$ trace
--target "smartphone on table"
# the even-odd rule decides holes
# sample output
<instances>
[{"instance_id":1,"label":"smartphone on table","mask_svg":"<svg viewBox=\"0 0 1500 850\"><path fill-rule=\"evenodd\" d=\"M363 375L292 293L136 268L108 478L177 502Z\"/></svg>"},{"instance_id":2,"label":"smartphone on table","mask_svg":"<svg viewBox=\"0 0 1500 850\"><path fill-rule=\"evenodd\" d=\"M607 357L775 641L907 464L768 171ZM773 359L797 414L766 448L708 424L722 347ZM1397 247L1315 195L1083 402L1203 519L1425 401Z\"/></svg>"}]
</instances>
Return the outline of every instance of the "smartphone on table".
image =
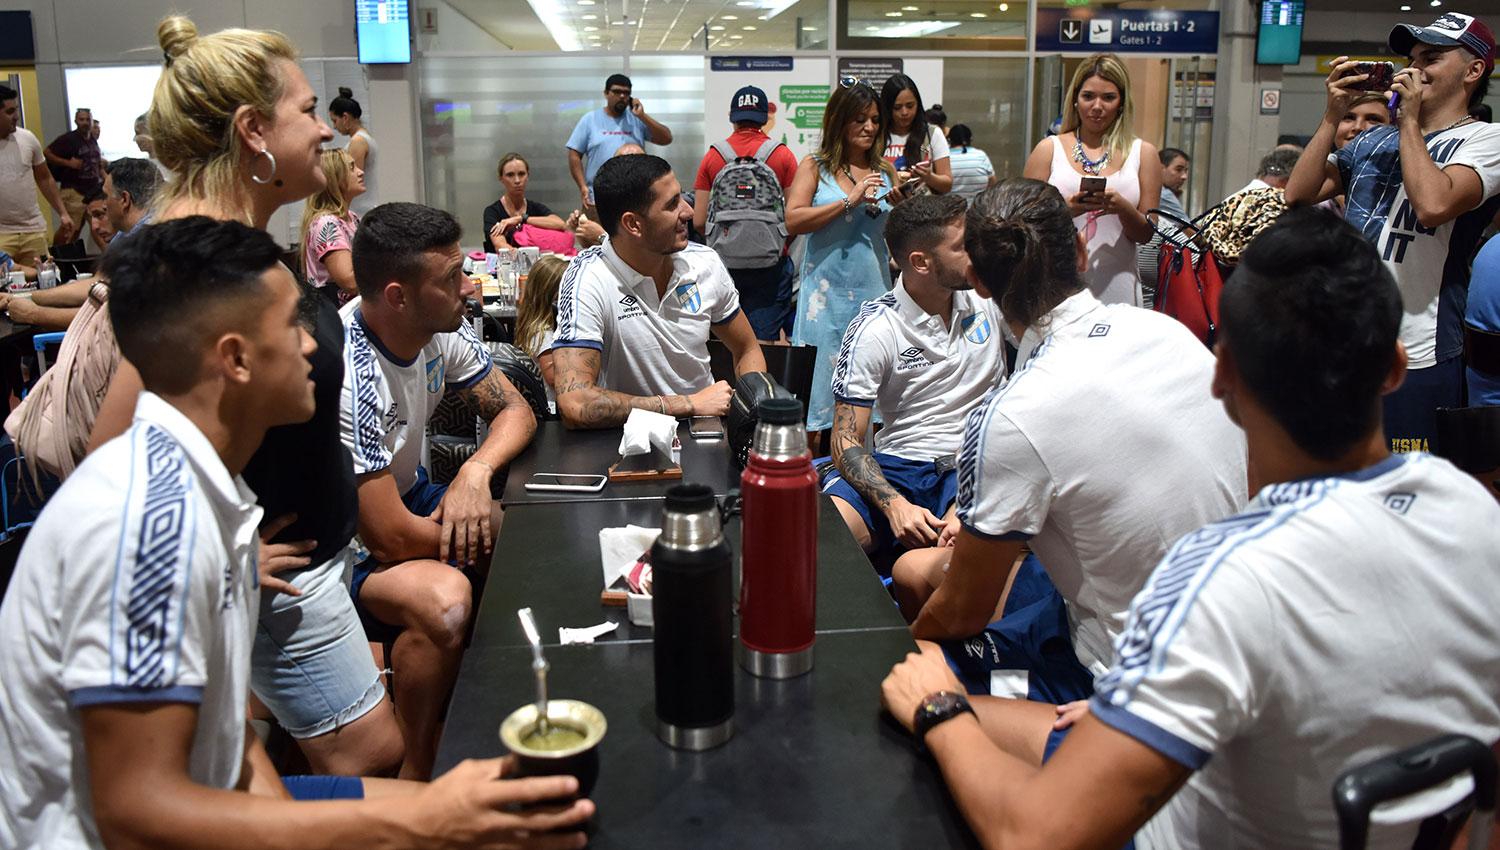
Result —
<instances>
[{"instance_id":1,"label":"smartphone on table","mask_svg":"<svg viewBox=\"0 0 1500 850\"><path fill-rule=\"evenodd\" d=\"M527 490L540 491L559 491L593 493L601 491L607 483L607 476L596 474L574 474L538 472L533 474L525 485Z\"/></svg>"},{"instance_id":2,"label":"smartphone on table","mask_svg":"<svg viewBox=\"0 0 1500 850\"><path fill-rule=\"evenodd\" d=\"M711 416L694 416L690 418L689 429L690 436L696 439L714 440L723 438L725 433L723 424L719 417Z\"/></svg>"}]
</instances>

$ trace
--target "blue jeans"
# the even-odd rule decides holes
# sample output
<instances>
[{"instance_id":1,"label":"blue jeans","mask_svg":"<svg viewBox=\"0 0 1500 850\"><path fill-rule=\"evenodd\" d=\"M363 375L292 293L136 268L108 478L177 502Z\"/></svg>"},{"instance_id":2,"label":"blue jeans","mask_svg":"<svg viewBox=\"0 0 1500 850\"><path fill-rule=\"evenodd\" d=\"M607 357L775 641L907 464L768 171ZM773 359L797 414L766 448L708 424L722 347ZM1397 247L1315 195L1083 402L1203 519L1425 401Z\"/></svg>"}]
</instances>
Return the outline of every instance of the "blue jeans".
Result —
<instances>
[{"instance_id":1,"label":"blue jeans","mask_svg":"<svg viewBox=\"0 0 1500 850\"><path fill-rule=\"evenodd\" d=\"M789 257L783 256L778 264L764 269L734 269L728 270L739 294L740 306L744 311L757 339L768 341L777 340L783 331L790 337L795 317L792 307L795 268Z\"/></svg>"}]
</instances>

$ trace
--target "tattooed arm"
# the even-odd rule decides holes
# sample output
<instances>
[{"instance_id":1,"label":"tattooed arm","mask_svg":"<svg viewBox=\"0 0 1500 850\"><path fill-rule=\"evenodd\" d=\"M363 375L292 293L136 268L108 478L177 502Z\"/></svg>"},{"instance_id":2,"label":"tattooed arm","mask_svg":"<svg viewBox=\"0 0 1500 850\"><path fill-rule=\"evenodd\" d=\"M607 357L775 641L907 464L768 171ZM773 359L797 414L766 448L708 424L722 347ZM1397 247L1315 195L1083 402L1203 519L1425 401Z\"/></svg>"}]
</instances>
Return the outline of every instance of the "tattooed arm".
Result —
<instances>
[{"instance_id":1,"label":"tattooed arm","mask_svg":"<svg viewBox=\"0 0 1500 850\"><path fill-rule=\"evenodd\" d=\"M498 369L491 368L479 382L458 392L474 412L489 424L489 433L474 455L458 469L433 518L440 523L438 560L453 560L462 564L472 564L491 549L501 513L491 496L491 481L496 470L504 467L529 444L536 427L534 415L526 402Z\"/></svg>"},{"instance_id":2,"label":"tattooed arm","mask_svg":"<svg viewBox=\"0 0 1500 850\"><path fill-rule=\"evenodd\" d=\"M1066 742L1045 765L1038 767L1035 756L1011 752L999 742L1005 738L1044 737L1051 727L1050 711L1032 712L1000 711L1009 700L972 696L978 717L959 715L932 728L924 739L961 811L984 848L1073 848L1122 846L1185 782L1192 772L1151 747L1089 715L1079 721ZM882 701L895 719L911 730L917 705L929 694L944 690L963 692L937 645L921 642L918 651L894 667L882 686ZM998 720L1007 727L1003 730L992 729Z\"/></svg>"},{"instance_id":3,"label":"tattooed arm","mask_svg":"<svg viewBox=\"0 0 1500 850\"><path fill-rule=\"evenodd\" d=\"M639 396L608 390L597 385L601 359L598 351L581 347L559 347L552 350L558 409L565 426L571 429L607 428L623 425L633 407L680 417L692 415L722 416L727 413L732 391L726 382L720 381L690 396L675 395Z\"/></svg>"},{"instance_id":4,"label":"tattooed arm","mask_svg":"<svg viewBox=\"0 0 1500 850\"><path fill-rule=\"evenodd\" d=\"M841 475L859 494L868 506L884 513L897 539L907 548L920 548L935 545L944 522L924 508L913 504L900 494L886 479L875 457L865 446L865 437L869 429L870 408L836 401L831 441L832 457Z\"/></svg>"}]
</instances>

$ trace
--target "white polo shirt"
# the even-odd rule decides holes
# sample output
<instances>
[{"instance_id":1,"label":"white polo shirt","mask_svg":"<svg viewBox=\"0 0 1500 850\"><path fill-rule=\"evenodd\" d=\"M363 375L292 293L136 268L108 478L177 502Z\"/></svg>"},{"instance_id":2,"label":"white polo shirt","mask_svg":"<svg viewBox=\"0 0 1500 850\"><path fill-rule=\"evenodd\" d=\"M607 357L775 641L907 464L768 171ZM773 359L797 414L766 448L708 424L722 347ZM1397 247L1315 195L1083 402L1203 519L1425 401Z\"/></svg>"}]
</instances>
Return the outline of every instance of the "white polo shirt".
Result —
<instances>
[{"instance_id":1,"label":"white polo shirt","mask_svg":"<svg viewBox=\"0 0 1500 850\"><path fill-rule=\"evenodd\" d=\"M93 818L80 709L109 704L192 703L199 709L187 767L194 782L227 790L238 782L242 760L251 648L259 608L257 527L262 515L252 492L228 471L206 437L183 414L152 393L143 392L130 430L89 455L46 506L27 539L0 611L0 815L0 847L102 848Z\"/></svg>"},{"instance_id":2,"label":"white polo shirt","mask_svg":"<svg viewBox=\"0 0 1500 850\"><path fill-rule=\"evenodd\" d=\"M971 291L955 291L948 325L941 316L925 312L898 283L889 293L865 303L846 331L833 374L833 393L836 401L875 409L885 426L875 437L875 450L910 460L930 460L955 454L960 447L965 416L1006 373L1001 314L994 302Z\"/></svg>"},{"instance_id":3,"label":"white polo shirt","mask_svg":"<svg viewBox=\"0 0 1500 850\"><path fill-rule=\"evenodd\" d=\"M1247 500L1245 438L1210 394L1214 357L1185 327L1170 317L1125 305L1103 305L1087 289L1068 298L1023 334L1017 360L1021 366L968 417L958 464L958 516L965 529L981 537L1027 539L1068 605L1076 653L1096 674L1105 668L1130 603L1169 546L1187 532L1236 512Z\"/></svg>"},{"instance_id":4,"label":"white polo shirt","mask_svg":"<svg viewBox=\"0 0 1500 850\"><path fill-rule=\"evenodd\" d=\"M712 326L728 322L740 311L738 291L716 251L695 243L672 255L673 273L664 298L658 298L655 281L629 267L615 251L612 242L583 251L572 260L561 283L557 310L557 337L551 349L571 347L591 348L601 352L601 366L597 381L602 388L637 396L692 394L713 385L707 343Z\"/></svg>"},{"instance_id":5,"label":"white polo shirt","mask_svg":"<svg viewBox=\"0 0 1500 850\"><path fill-rule=\"evenodd\" d=\"M1493 574L1500 545L1500 506L1485 488L1444 460L1421 454L1396 455L1352 475L1276 484L1261 491L1244 512L1193 532L1176 543L1134 602L1112 671L1100 681L1091 709L1100 720L1197 772L1140 833L1151 849L1337 847L1337 820L1328 796L1336 776L1346 769L1448 732L1466 733L1489 745L1500 738L1500 633L1494 626L1500 591ZM1374 829L1368 847L1411 848L1415 829Z\"/></svg>"},{"instance_id":6,"label":"white polo shirt","mask_svg":"<svg viewBox=\"0 0 1500 850\"><path fill-rule=\"evenodd\" d=\"M396 358L366 326L360 311L361 300L357 298L339 311L345 327L345 366L340 405L341 438L352 455L356 476L390 468L399 492L404 495L416 482L426 425L447 387L468 388L483 380L492 367L490 354L465 321L456 332L435 334L413 360Z\"/></svg>"}]
</instances>

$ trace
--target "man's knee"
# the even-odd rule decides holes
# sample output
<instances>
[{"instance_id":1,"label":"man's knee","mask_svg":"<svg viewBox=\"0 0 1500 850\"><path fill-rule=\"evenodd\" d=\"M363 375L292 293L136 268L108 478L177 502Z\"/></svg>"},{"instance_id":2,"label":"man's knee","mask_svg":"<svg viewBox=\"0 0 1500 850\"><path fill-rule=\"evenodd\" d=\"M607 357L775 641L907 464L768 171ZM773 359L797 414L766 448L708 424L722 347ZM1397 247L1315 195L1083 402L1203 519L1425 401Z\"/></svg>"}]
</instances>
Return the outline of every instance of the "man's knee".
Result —
<instances>
[{"instance_id":1,"label":"man's knee","mask_svg":"<svg viewBox=\"0 0 1500 850\"><path fill-rule=\"evenodd\" d=\"M460 571L444 565L443 570L433 570L432 580L424 583L416 592L410 602L411 625L417 628L435 644L446 649L460 646L466 631L472 607L472 589L467 577Z\"/></svg>"}]
</instances>

